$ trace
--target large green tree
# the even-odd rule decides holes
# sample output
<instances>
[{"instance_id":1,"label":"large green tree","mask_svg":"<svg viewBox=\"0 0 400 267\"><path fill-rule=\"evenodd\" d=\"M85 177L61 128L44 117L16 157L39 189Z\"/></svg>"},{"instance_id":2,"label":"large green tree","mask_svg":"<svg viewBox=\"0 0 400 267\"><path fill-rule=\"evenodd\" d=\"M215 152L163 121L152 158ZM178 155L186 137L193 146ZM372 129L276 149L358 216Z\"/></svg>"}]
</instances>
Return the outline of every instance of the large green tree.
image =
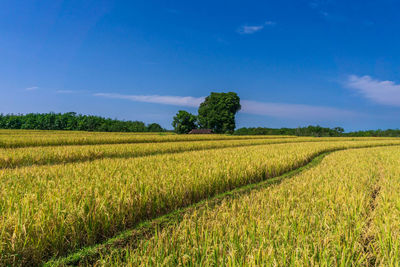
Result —
<instances>
[{"instance_id":1,"label":"large green tree","mask_svg":"<svg viewBox=\"0 0 400 267\"><path fill-rule=\"evenodd\" d=\"M212 92L209 96L205 98L205 101L201 103L198 112L198 119L200 128L205 128L212 129L214 133L233 133L236 126L235 123L235 116L237 112L241 109L240 100L239 96L235 92L222 93L218 93Z\"/></svg>"},{"instance_id":2,"label":"large green tree","mask_svg":"<svg viewBox=\"0 0 400 267\"><path fill-rule=\"evenodd\" d=\"M175 117L173 119L172 125L177 133L184 134L182 133L187 133L193 129L197 128L197 117L194 115L188 112L183 110L179 110Z\"/></svg>"}]
</instances>

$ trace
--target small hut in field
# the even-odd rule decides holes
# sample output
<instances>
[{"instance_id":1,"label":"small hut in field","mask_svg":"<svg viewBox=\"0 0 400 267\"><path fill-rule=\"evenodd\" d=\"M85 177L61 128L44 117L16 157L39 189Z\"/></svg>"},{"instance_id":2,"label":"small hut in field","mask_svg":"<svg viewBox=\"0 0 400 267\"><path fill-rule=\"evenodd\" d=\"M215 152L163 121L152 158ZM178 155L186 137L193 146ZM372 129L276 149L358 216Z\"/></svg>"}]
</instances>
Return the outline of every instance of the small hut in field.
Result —
<instances>
[{"instance_id":1,"label":"small hut in field","mask_svg":"<svg viewBox=\"0 0 400 267\"><path fill-rule=\"evenodd\" d=\"M213 133L211 129L193 129L187 134L211 134Z\"/></svg>"}]
</instances>

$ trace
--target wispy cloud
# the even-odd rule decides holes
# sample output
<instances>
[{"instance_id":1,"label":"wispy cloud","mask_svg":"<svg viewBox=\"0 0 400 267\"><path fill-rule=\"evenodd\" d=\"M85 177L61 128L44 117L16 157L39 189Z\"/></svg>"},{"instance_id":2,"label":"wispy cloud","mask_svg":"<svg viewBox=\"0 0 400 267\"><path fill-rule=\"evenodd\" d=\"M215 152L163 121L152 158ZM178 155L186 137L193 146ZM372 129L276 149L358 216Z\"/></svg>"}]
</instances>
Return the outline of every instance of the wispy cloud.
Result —
<instances>
[{"instance_id":1,"label":"wispy cloud","mask_svg":"<svg viewBox=\"0 0 400 267\"><path fill-rule=\"evenodd\" d=\"M32 86L32 87L25 88L26 91L31 91L36 90L40 87L36 86Z\"/></svg>"},{"instance_id":2,"label":"wispy cloud","mask_svg":"<svg viewBox=\"0 0 400 267\"><path fill-rule=\"evenodd\" d=\"M347 80L345 84L348 87L356 91L366 98L380 104L394 106L400 106L400 85L392 81L381 81L374 79L368 75L364 76L350 75Z\"/></svg>"},{"instance_id":3,"label":"wispy cloud","mask_svg":"<svg viewBox=\"0 0 400 267\"><path fill-rule=\"evenodd\" d=\"M200 103L204 101L204 97L179 96L171 96L149 95L128 95L109 93L97 93L93 95L95 96L118 99L124 99L139 102L153 103L171 105L187 107L199 107Z\"/></svg>"},{"instance_id":4,"label":"wispy cloud","mask_svg":"<svg viewBox=\"0 0 400 267\"><path fill-rule=\"evenodd\" d=\"M331 13L329 10L333 10L330 7L332 6L333 2L332 0L313 0L308 3L310 7L318 12L321 17L327 21L335 23L336 22L346 22L348 19L340 15Z\"/></svg>"},{"instance_id":5,"label":"wispy cloud","mask_svg":"<svg viewBox=\"0 0 400 267\"><path fill-rule=\"evenodd\" d=\"M242 108L240 112L243 113L267 116L281 118L306 119L332 119L353 117L361 115L355 112L330 107L316 106L297 104L275 103L270 103L245 100L241 101ZM162 104L196 108L203 102L205 97L179 96L140 95L129 95L105 93L96 93L95 96L110 98L132 100L130 101Z\"/></svg>"},{"instance_id":6,"label":"wispy cloud","mask_svg":"<svg viewBox=\"0 0 400 267\"><path fill-rule=\"evenodd\" d=\"M263 24L257 25L242 25L242 26L238 28L237 32L240 34L253 34L264 29L265 26L272 26L276 24L275 22L271 21L267 21Z\"/></svg>"},{"instance_id":7,"label":"wispy cloud","mask_svg":"<svg viewBox=\"0 0 400 267\"><path fill-rule=\"evenodd\" d=\"M60 94L91 94L91 92L87 90L56 90L55 93Z\"/></svg>"},{"instance_id":8,"label":"wispy cloud","mask_svg":"<svg viewBox=\"0 0 400 267\"><path fill-rule=\"evenodd\" d=\"M352 111L330 107L321 106L317 106L298 104L277 103L259 102L257 101L241 100L242 106L241 112L249 114L261 115L280 118L305 119L334 119L359 116L360 114Z\"/></svg>"},{"instance_id":9,"label":"wispy cloud","mask_svg":"<svg viewBox=\"0 0 400 267\"><path fill-rule=\"evenodd\" d=\"M261 30L264 28L264 25L261 25L251 26L244 25L242 26L238 29L238 33L243 34L252 34Z\"/></svg>"}]
</instances>

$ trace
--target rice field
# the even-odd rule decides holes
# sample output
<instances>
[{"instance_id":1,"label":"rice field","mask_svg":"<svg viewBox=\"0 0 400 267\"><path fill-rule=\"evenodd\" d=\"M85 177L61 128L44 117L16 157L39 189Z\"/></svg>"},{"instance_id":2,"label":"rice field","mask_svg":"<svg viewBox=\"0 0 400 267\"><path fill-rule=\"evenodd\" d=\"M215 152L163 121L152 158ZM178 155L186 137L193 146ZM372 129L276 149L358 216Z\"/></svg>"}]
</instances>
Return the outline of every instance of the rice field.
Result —
<instances>
[{"instance_id":1,"label":"rice field","mask_svg":"<svg viewBox=\"0 0 400 267\"><path fill-rule=\"evenodd\" d=\"M117 266L127 265L134 266L151 266L160 265L173 266L190 264L204 266L311 266L315 265L330 266L339 266L399 265L399 217L397 205L399 196L399 155L400 149L396 147L362 149L336 152L328 156L316 167L274 186L255 191L234 199L225 200L213 207L205 206L185 215L180 222L155 232L149 240L142 239L132 248L128 246L121 249L112 251L98 260L98 265ZM387 183L385 178L398 178L391 183Z\"/></svg>"},{"instance_id":2,"label":"rice field","mask_svg":"<svg viewBox=\"0 0 400 267\"><path fill-rule=\"evenodd\" d=\"M394 265L398 262L400 230L399 224L400 154L400 138L316 138L308 137L201 135L62 132L52 131L17 131L3 130L0 134L0 265L72 265L141 266L211 265L215 266L304 265Z\"/></svg>"},{"instance_id":3,"label":"rice field","mask_svg":"<svg viewBox=\"0 0 400 267\"><path fill-rule=\"evenodd\" d=\"M262 136L242 136L216 135L179 135L164 133L112 133L90 132L58 131L20 130L0 130L0 148L12 148L44 146L84 145L115 144L149 143L175 142L180 141L196 141L219 140L233 140L256 139L281 138L294 138L287 136L272 136L268 137Z\"/></svg>"}]
</instances>

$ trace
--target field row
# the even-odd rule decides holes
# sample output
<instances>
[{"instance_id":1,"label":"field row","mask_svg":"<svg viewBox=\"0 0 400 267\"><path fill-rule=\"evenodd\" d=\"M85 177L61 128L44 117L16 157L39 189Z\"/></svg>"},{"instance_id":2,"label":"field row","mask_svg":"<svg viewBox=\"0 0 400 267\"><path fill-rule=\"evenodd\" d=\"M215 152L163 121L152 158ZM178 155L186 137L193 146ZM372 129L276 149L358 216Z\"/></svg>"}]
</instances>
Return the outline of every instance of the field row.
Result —
<instances>
[{"instance_id":1,"label":"field row","mask_svg":"<svg viewBox=\"0 0 400 267\"><path fill-rule=\"evenodd\" d=\"M124 230L147 218L152 218L228 190L278 175L303 165L322 152L338 149L384 145L399 145L400 141L392 140L379 140L375 141L331 142L317 142L264 145L178 153L128 159L105 159L82 163L48 166L35 166L16 169L0 170L0 263L24 263L37 264L53 256L64 255L83 246L95 244Z\"/></svg>"},{"instance_id":2,"label":"field row","mask_svg":"<svg viewBox=\"0 0 400 267\"><path fill-rule=\"evenodd\" d=\"M165 135L176 134L171 132L161 132L163 133L157 132L94 132L82 131L60 130L38 130L18 129L0 129L0 135L26 136L31 135L29 136L34 136L34 135L38 136L67 135L71 135L78 136L76 135L85 136L108 135L157 135L161 134Z\"/></svg>"},{"instance_id":3,"label":"field row","mask_svg":"<svg viewBox=\"0 0 400 267\"><path fill-rule=\"evenodd\" d=\"M184 141L197 141L220 140L243 140L254 139L295 138L297 137L285 136L241 136L219 135L214 134L206 135L185 135L165 134L161 133L157 134L118 133L104 133L72 132L56 132L52 133L42 132L35 132L24 134L19 131L14 131L16 133L0 134L0 148L15 148L24 147L47 146L80 145L114 144L147 143L175 142ZM0 132L8 132L4 130Z\"/></svg>"},{"instance_id":4,"label":"field row","mask_svg":"<svg viewBox=\"0 0 400 267\"><path fill-rule=\"evenodd\" d=\"M221 148L261 145L268 144L291 143L328 141L334 142L344 142L351 139L335 138L326 138L301 137L297 138L275 138L259 139L237 140L222 140L202 141L180 142L149 143L131 144L92 145L72 146L26 147L28 148L12 148L0 149L0 169L7 168L11 168L34 165L41 165L80 162L106 158L124 158L144 156L158 154L174 153L188 151L192 151Z\"/></svg>"},{"instance_id":5,"label":"field row","mask_svg":"<svg viewBox=\"0 0 400 267\"><path fill-rule=\"evenodd\" d=\"M180 265L201 266L370 266L374 265L395 266L399 265L400 229L400 170L399 147L349 150L336 152L327 156L319 165L277 185L266 188L232 199L226 199L216 206L210 207L205 205L185 215L181 221L162 229L156 230L151 238L139 240L124 247L106 252L99 256L96 265L117 266L176 266Z\"/></svg>"},{"instance_id":6,"label":"field row","mask_svg":"<svg viewBox=\"0 0 400 267\"><path fill-rule=\"evenodd\" d=\"M126 144L149 143L178 142L206 141L241 140L255 140L259 139L263 140L282 139L301 139L299 138L313 139L313 137L279 136L243 136L221 135L212 134L210 135L179 135L168 133L115 133L93 132L56 131L32 131L0 130L0 148L15 148L34 147L57 146L77 146L90 145L113 144ZM330 140L345 140L364 141L379 138L361 137L334 137L325 139ZM396 140L396 138L384 137L379 140Z\"/></svg>"}]
</instances>

